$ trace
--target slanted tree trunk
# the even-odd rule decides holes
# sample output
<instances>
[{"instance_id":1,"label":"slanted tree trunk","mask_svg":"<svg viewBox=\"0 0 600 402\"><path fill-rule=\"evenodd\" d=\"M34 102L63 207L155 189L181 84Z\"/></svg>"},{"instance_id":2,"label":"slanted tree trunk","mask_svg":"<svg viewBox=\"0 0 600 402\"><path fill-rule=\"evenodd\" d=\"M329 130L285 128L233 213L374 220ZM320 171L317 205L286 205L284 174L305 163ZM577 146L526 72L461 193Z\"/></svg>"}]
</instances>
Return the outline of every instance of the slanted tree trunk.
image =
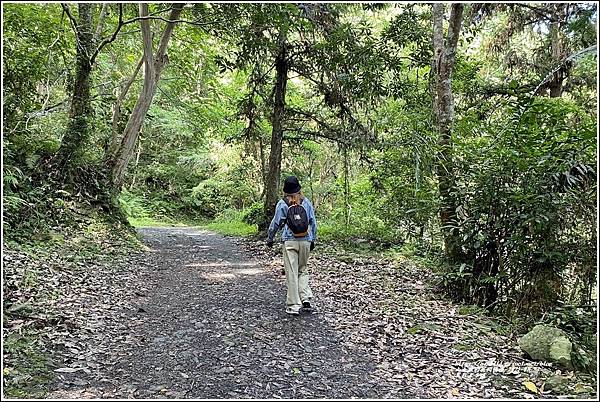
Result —
<instances>
[{"instance_id":1,"label":"slanted tree trunk","mask_svg":"<svg viewBox=\"0 0 600 402\"><path fill-rule=\"evenodd\" d=\"M112 123L111 125L112 129L111 141L106 154L107 159L113 158L119 146L121 139L121 134L123 134L124 127L121 127L120 122L122 115L122 111L121 109L127 95L131 86L135 80L144 62L144 57L142 57L138 63L134 72L128 80L121 84L115 103L113 104Z\"/></svg>"},{"instance_id":2,"label":"slanted tree trunk","mask_svg":"<svg viewBox=\"0 0 600 402\"><path fill-rule=\"evenodd\" d=\"M276 82L274 90L274 104L272 118L272 131L270 152L269 156L268 171L264 185L265 193L265 202L264 207L265 217L265 221L259 226L259 230L263 231L267 228L271 218L274 214L275 208L279 194L282 156L283 132L283 122L285 111L285 98L289 66L287 58L286 40L284 35L280 39L280 49L275 61L276 73Z\"/></svg>"},{"instance_id":3,"label":"slanted tree trunk","mask_svg":"<svg viewBox=\"0 0 600 402\"><path fill-rule=\"evenodd\" d=\"M440 3L434 3L433 9L434 78L435 82L434 111L439 137L438 142L439 146L437 166L436 167L439 184L439 190L441 201L440 217L441 221L446 253L451 259L458 259L460 255L460 245L458 235L456 212L456 200L453 194L455 187L452 150L452 128L454 116L454 100L451 85L457 45L463 13L463 5L458 3L452 4L447 37L445 43L443 37L444 5Z\"/></svg>"},{"instance_id":4,"label":"slanted tree trunk","mask_svg":"<svg viewBox=\"0 0 600 402\"><path fill-rule=\"evenodd\" d=\"M92 65L91 57L94 49L94 34L92 26L93 3L78 3L79 16L78 21L72 21L76 37L77 48L76 53L76 70L68 122L66 131L58 151L58 162L64 173L68 174L69 170L80 158L90 135L89 121L91 112L91 97L90 93Z\"/></svg>"},{"instance_id":5,"label":"slanted tree trunk","mask_svg":"<svg viewBox=\"0 0 600 402\"><path fill-rule=\"evenodd\" d=\"M162 35L157 52L153 54L152 36L148 18L140 20L143 41L144 67L144 78L143 87L125 128L120 145L109 164L113 197L118 195L122 186L127 167L133 154L143 122L153 100L161 74L168 60L166 52L175 24L174 22L168 22ZM184 5L183 3L175 3L169 17L171 21L178 19ZM140 18L148 16L148 5L140 2L139 9Z\"/></svg>"},{"instance_id":6,"label":"slanted tree trunk","mask_svg":"<svg viewBox=\"0 0 600 402\"><path fill-rule=\"evenodd\" d=\"M134 165L134 169L132 181L131 181L129 189L131 190L133 189L136 182L136 175L140 157L142 149L142 139L141 134L138 139L138 144L135 162Z\"/></svg>"}]
</instances>

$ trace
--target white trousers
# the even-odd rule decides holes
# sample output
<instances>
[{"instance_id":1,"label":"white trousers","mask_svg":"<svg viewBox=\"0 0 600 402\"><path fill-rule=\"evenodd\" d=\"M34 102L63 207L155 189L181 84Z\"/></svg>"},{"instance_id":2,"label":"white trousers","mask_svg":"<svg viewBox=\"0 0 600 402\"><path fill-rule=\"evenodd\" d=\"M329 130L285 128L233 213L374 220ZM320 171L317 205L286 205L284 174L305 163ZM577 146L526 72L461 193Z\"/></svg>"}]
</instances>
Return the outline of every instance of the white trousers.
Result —
<instances>
[{"instance_id":1,"label":"white trousers","mask_svg":"<svg viewBox=\"0 0 600 402\"><path fill-rule=\"evenodd\" d=\"M288 310L295 311L299 311L304 301L310 301L313 295L308 283L309 279L307 264L310 252L310 241L301 241L291 240L284 242L283 249L283 254L287 286L287 294L286 303Z\"/></svg>"}]
</instances>

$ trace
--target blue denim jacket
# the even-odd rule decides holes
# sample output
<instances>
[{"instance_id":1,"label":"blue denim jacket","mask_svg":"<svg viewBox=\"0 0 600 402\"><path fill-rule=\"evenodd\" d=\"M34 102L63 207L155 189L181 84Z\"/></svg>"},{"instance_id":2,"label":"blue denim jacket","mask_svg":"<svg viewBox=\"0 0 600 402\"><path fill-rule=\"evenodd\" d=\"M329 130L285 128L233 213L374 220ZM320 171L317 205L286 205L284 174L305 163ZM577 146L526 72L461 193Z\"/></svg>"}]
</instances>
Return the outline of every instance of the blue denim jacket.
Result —
<instances>
[{"instance_id":1,"label":"blue denim jacket","mask_svg":"<svg viewBox=\"0 0 600 402\"><path fill-rule=\"evenodd\" d=\"M308 241L312 241L316 240L317 223L312 203L306 198L304 198L301 205L306 209L308 220L309 218L309 230L306 236L298 238L295 237L287 225L285 225L281 236L281 242L289 240ZM286 219L288 208L288 206L282 198L275 207L275 215L272 220L268 229L268 239L272 241L273 240L281 225Z\"/></svg>"}]
</instances>

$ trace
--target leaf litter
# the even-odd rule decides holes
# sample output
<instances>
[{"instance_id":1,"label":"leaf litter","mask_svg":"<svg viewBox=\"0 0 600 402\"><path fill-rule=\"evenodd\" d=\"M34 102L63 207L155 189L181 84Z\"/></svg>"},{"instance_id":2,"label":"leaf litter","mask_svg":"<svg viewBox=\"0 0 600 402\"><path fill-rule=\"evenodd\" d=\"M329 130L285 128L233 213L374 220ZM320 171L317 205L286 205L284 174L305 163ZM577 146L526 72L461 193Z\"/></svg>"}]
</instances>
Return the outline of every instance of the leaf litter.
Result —
<instances>
[{"instance_id":1,"label":"leaf litter","mask_svg":"<svg viewBox=\"0 0 600 402\"><path fill-rule=\"evenodd\" d=\"M31 329L40 334L44 346L52 355L52 369L56 376L49 396L59 398L135 397L270 398L559 398L574 394L574 390L565 395L543 390L544 379L561 371L554 366L526 360L512 338L495 333L492 318L459 314L457 308L434 291L432 273L407 260L399 264L375 257L344 257L331 252L312 255L309 264L317 312L292 319L284 314L285 284L279 252L247 239L228 238L189 228L141 229L148 249L142 252L130 252L112 259L90 259L74 264L65 261L74 257L55 252L42 257L8 249L4 249L4 291L6 306L5 336ZM595 384L571 381L579 386L577 396L596 398ZM8 371L17 364L8 353L3 360ZM33 271L37 287L27 286Z\"/></svg>"}]
</instances>

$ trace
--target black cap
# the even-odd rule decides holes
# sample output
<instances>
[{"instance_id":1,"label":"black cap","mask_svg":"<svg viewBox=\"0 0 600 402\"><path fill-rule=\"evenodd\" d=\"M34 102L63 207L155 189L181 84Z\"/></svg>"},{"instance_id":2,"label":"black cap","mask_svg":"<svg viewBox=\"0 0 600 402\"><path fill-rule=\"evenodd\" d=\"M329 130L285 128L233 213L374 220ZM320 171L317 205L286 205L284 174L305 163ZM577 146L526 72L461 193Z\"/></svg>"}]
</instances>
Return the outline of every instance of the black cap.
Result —
<instances>
[{"instance_id":1,"label":"black cap","mask_svg":"<svg viewBox=\"0 0 600 402\"><path fill-rule=\"evenodd\" d=\"M287 179L286 177L283 188L284 193L288 194L292 194L300 192L301 188L301 187L298 180L295 176L289 176Z\"/></svg>"}]
</instances>

